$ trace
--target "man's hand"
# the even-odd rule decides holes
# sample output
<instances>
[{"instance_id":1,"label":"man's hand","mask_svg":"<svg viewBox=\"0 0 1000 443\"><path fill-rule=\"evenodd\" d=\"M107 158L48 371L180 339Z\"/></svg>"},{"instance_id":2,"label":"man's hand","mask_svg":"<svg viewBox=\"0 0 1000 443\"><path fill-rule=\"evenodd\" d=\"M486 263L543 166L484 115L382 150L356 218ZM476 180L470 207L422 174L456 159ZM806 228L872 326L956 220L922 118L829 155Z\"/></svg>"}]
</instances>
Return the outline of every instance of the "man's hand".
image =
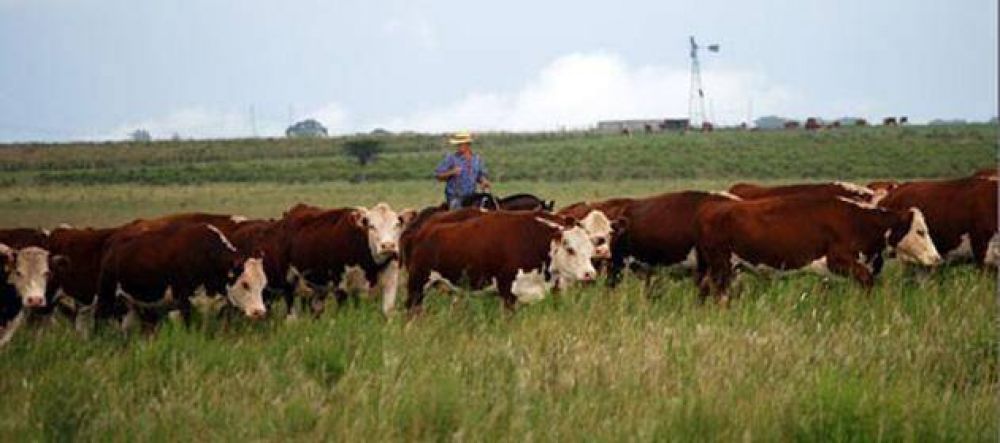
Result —
<instances>
[{"instance_id":1,"label":"man's hand","mask_svg":"<svg viewBox=\"0 0 1000 443\"><path fill-rule=\"evenodd\" d=\"M449 176L457 176L461 174L462 168L461 166L456 166L454 167L448 171Z\"/></svg>"},{"instance_id":2,"label":"man's hand","mask_svg":"<svg viewBox=\"0 0 1000 443\"><path fill-rule=\"evenodd\" d=\"M480 183L480 185L484 191L489 192L491 188L491 184L489 180L485 178L481 178Z\"/></svg>"}]
</instances>

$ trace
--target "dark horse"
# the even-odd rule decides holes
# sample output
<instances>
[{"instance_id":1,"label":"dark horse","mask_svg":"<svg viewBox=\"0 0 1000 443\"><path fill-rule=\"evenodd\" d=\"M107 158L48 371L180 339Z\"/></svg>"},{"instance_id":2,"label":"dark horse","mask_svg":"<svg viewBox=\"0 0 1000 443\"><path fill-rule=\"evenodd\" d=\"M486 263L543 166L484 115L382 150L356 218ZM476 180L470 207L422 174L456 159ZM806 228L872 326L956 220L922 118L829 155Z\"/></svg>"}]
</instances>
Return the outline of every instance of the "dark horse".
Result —
<instances>
[{"instance_id":1,"label":"dark horse","mask_svg":"<svg viewBox=\"0 0 1000 443\"><path fill-rule=\"evenodd\" d=\"M476 193L463 198L461 203L462 207L477 207L488 210L494 210L498 209L509 210L541 210L549 212L553 210L555 202L553 200L545 201L536 196L529 194L516 194L501 198L498 198L490 193Z\"/></svg>"}]
</instances>

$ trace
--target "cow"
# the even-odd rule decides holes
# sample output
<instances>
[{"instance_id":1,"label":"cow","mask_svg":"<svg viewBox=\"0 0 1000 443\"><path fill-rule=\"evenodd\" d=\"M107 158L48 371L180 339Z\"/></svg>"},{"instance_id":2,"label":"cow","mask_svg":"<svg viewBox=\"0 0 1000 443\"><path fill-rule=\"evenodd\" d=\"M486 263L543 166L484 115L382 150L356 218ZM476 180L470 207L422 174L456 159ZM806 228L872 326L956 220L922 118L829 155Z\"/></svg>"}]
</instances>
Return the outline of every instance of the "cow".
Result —
<instances>
[{"instance_id":1,"label":"cow","mask_svg":"<svg viewBox=\"0 0 1000 443\"><path fill-rule=\"evenodd\" d=\"M875 196L875 192L868 188L848 182L832 182L828 183L819 183L797 184L777 186L763 186L746 183L738 183L729 187L728 192L742 199L754 199L801 194L806 194L817 196L835 197L839 196L867 203L872 202Z\"/></svg>"},{"instance_id":2,"label":"cow","mask_svg":"<svg viewBox=\"0 0 1000 443\"><path fill-rule=\"evenodd\" d=\"M628 261L633 260L649 266L668 266L679 265L684 268L695 268L695 247L696 241L694 220L696 212L700 206L706 202L720 200L732 200L738 198L726 193L693 191L684 191L630 200L621 207L619 217L627 220L621 233L614 238L612 244L612 257L608 283L613 286L617 284Z\"/></svg>"},{"instance_id":3,"label":"cow","mask_svg":"<svg viewBox=\"0 0 1000 443\"><path fill-rule=\"evenodd\" d=\"M718 200L702 205L696 217L698 270L695 274L702 300L714 293L724 303L728 301L728 289L736 264L754 270L773 270L784 271L805 269L826 275L832 274L852 277L868 290L873 286L879 260L886 249L892 249L902 260L932 267L942 260L930 237L924 216L918 208L891 210L841 197L816 196L799 194L755 200Z\"/></svg>"},{"instance_id":4,"label":"cow","mask_svg":"<svg viewBox=\"0 0 1000 443\"><path fill-rule=\"evenodd\" d=\"M579 225L586 230L595 248L595 260L604 261L611 259L611 250L616 238L623 230L628 221L620 215L627 204L634 200L630 198L614 198L596 202L578 202L563 208L556 212L558 216L579 220Z\"/></svg>"},{"instance_id":5,"label":"cow","mask_svg":"<svg viewBox=\"0 0 1000 443\"><path fill-rule=\"evenodd\" d=\"M339 302L345 301L350 292L358 290L370 290L377 286L382 287L382 313L388 317L394 309L399 275L399 250L400 236L404 228L416 214L412 209L396 213L387 203L380 203L370 208L344 208L321 210L300 205L287 212L281 222L285 238L284 245L287 263L287 280L294 286L305 286L314 293L321 294L333 290ZM265 252L265 262L269 258Z\"/></svg>"},{"instance_id":6,"label":"cow","mask_svg":"<svg viewBox=\"0 0 1000 443\"><path fill-rule=\"evenodd\" d=\"M568 282L593 280L597 274L591 261L594 249L585 231L570 220L568 227L538 213L498 211L471 216L461 220L426 223L415 235L414 244L405 262L408 274L406 307L411 314L421 311L425 290L438 281L443 281L453 286L466 280L472 289L482 289L495 284L499 295L507 309L513 310L518 302L529 303L540 300L558 279Z\"/></svg>"},{"instance_id":7,"label":"cow","mask_svg":"<svg viewBox=\"0 0 1000 443\"><path fill-rule=\"evenodd\" d=\"M799 128L801 124L797 121L791 120L789 121L785 121L783 124L784 129L789 130L794 130Z\"/></svg>"},{"instance_id":8,"label":"cow","mask_svg":"<svg viewBox=\"0 0 1000 443\"><path fill-rule=\"evenodd\" d=\"M546 201L534 195L521 193L501 198L498 198L492 194L488 193L475 193L465 197L461 201L461 207L476 207L489 210L495 210L499 209L508 210L541 210L550 212L554 209L555 201Z\"/></svg>"},{"instance_id":9,"label":"cow","mask_svg":"<svg viewBox=\"0 0 1000 443\"><path fill-rule=\"evenodd\" d=\"M48 308L53 298L50 284L54 271L62 268L66 264L60 256L51 255L47 250L34 246L16 249L0 243L0 262L3 278L0 282L0 324L4 328L0 336L0 347L7 344L33 311Z\"/></svg>"},{"instance_id":10,"label":"cow","mask_svg":"<svg viewBox=\"0 0 1000 443\"><path fill-rule=\"evenodd\" d=\"M897 119L894 117L885 117L883 120L883 126L891 126L893 127L898 126Z\"/></svg>"},{"instance_id":11,"label":"cow","mask_svg":"<svg viewBox=\"0 0 1000 443\"><path fill-rule=\"evenodd\" d=\"M78 314L92 314L98 290L98 281L100 274L100 264L108 240L117 232L118 228L80 229L65 227L53 230L48 237L47 244L50 252L66 258L66 264L55 273L52 283L56 290L56 299L61 307L65 307L62 311L74 321L79 332L86 332L84 321L89 318Z\"/></svg>"},{"instance_id":12,"label":"cow","mask_svg":"<svg viewBox=\"0 0 1000 443\"><path fill-rule=\"evenodd\" d=\"M916 181L899 184L877 203L881 206L892 209L915 207L923 212L930 230L932 240L947 261L958 261L970 259L980 265L996 263L995 250L989 245L1000 240L997 234L997 200L998 182L994 180L970 177L956 179L932 181Z\"/></svg>"},{"instance_id":13,"label":"cow","mask_svg":"<svg viewBox=\"0 0 1000 443\"><path fill-rule=\"evenodd\" d=\"M209 295L224 294L229 303L251 319L262 319L267 313L261 294L267 282L261 258L240 254L220 229L211 224L201 223L172 223L120 236L116 234L110 237L101 261L96 312L101 319L116 314L122 304L129 310L122 324L125 330L137 313L148 325L159 318L159 308L177 308L186 324L190 324L191 310L191 299L200 287Z\"/></svg>"},{"instance_id":14,"label":"cow","mask_svg":"<svg viewBox=\"0 0 1000 443\"><path fill-rule=\"evenodd\" d=\"M808 117L805 123L805 129L811 131L822 129L822 125L817 118L813 117Z\"/></svg>"}]
</instances>

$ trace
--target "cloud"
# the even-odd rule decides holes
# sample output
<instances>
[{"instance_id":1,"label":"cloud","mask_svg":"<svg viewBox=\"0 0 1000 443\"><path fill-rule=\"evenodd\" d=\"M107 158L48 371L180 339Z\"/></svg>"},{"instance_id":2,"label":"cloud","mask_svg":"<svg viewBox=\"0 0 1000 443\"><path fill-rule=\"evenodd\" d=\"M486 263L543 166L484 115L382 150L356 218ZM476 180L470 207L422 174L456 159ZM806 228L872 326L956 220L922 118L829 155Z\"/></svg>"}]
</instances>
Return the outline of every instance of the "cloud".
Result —
<instances>
[{"instance_id":1,"label":"cloud","mask_svg":"<svg viewBox=\"0 0 1000 443\"><path fill-rule=\"evenodd\" d=\"M438 48L438 43L437 34L433 25L425 16L415 13L411 13L404 16L399 16L393 17L384 22L382 29L383 33L389 36L396 37L404 41L416 43L418 47L427 50L432 50Z\"/></svg>"},{"instance_id":2,"label":"cloud","mask_svg":"<svg viewBox=\"0 0 1000 443\"><path fill-rule=\"evenodd\" d=\"M619 56L604 52L571 54L555 59L517 90L505 92L473 92L458 100L438 107L388 119L380 125L395 130L410 130L440 132L464 128L476 130L537 130L590 127L602 119L687 117L688 112L688 98L690 79L688 68L656 65L630 66ZM750 99L754 109L765 109L769 112L786 112L795 104L796 96L791 91L769 82L763 74L750 71L712 71L702 72L710 115L716 123L735 124L746 119Z\"/></svg>"}]
</instances>

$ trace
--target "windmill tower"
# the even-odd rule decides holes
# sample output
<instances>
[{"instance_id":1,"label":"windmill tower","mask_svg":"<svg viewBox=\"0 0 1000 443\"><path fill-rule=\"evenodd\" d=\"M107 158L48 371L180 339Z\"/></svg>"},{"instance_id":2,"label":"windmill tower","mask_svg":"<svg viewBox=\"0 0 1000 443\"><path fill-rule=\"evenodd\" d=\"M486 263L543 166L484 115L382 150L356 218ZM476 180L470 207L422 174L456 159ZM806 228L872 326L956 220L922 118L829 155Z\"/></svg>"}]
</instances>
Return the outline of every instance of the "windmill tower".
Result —
<instances>
[{"instance_id":1,"label":"windmill tower","mask_svg":"<svg viewBox=\"0 0 1000 443\"><path fill-rule=\"evenodd\" d=\"M695 41L694 37L690 36L691 78L691 82L689 94L689 126L695 128L701 128L706 119L705 108L705 98L704 89L702 84L698 54L699 45ZM719 52L719 44L712 44L705 47L709 52Z\"/></svg>"}]
</instances>

